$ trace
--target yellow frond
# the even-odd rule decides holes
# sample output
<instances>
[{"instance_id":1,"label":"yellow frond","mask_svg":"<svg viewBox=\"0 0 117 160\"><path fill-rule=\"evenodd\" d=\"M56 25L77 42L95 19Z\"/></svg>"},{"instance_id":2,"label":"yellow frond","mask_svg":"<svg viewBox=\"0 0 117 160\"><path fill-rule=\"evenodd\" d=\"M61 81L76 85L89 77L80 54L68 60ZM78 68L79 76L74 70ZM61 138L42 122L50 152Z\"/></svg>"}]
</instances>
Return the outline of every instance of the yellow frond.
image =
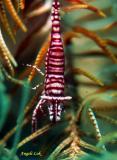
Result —
<instances>
[{"instance_id":1,"label":"yellow frond","mask_svg":"<svg viewBox=\"0 0 117 160\"><path fill-rule=\"evenodd\" d=\"M25 0L19 0L19 8L21 8L23 10L25 7Z\"/></svg>"},{"instance_id":2,"label":"yellow frond","mask_svg":"<svg viewBox=\"0 0 117 160\"><path fill-rule=\"evenodd\" d=\"M46 53L49 46L50 36L49 36L43 44L41 49L38 53L35 61L34 64L36 67L40 68L41 66ZM35 75L36 70L33 68L28 78L29 82L31 82Z\"/></svg>"},{"instance_id":3,"label":"yellow frond","mask_svg":"<svg viewBox=\"0 0 117 160\"><path fill-rule=\"evenodd\" d=\"M19 148L30 141L34 139L40 135L47 131L51 128L51 125L50 124L43 127L44 128L39 129L35 132L29 136L27 137L18 144L18 148Z\"/></svg>"},{"instance_id":4,"label":"yellow frond","mask_svg":"<svg viewBox=\"0 0 117 160\"><path fill-rule=\"evenodd\" d=\"M3 54L8 58L5 59L10 59L10 60L15 67L17 66L17 63L12 55L9 50L8 47L7 47L2 35L1 30L0 31L0 47L3 53L4 52Z\"/></svg>"},{"instance_id":5,"label":"yellow frond","mask_svg":"<svg viewBox=\"0 0 117 160\"><path fill-rule=\"evenodd\" d=\"M12 39L14 43L16 43L15 39L10 26L7 18L6 13L4 6L3 1L0 1L0 18L2 23L5 28L5 29L9 35L11 39Z\"/></svg>"},{"instance_id":6,"label":"yellow frond","mask_svg":"<svg viewBox=\"0 0 117 160\"><path fill-rule=\"evenodd\" d=\"M4 0L4 2L8 10L8 11L18 26L25 32L27 31L27 28L26 27L21 20L16 11L11 1L12 0Z\"/></svg>"}]
</instances>

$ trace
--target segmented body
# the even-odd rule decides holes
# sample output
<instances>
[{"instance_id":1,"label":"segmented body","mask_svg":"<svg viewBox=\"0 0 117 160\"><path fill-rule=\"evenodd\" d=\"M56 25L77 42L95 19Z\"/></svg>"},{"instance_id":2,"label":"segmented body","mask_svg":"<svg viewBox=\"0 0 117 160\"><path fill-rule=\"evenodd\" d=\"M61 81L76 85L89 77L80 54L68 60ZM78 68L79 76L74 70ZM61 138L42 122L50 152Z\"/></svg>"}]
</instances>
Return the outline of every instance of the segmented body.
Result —
<instances>
[{"instance_id":1,"label":"segmented body","mask_svg":"<svg viewBox=\"0 0 117 160\"><path fill-rule=\"evenodd\" d=\"M52 14L51 19L52 17L52 26L51 37L50 46L47 53L45 63L45 70L46 74L45 75L44 90L42 94L41 99L37 105L36 108L33 113L32 121L33 129L35 130L37 124L37 120L36 117L39 109L43 110L42 109L42 108L44 105L44 104L48 105L49 115L51 121L55 121L55 122L60 120L60 118L62 110L62 105L65 100L68 100L72 98L69 96L64 97L64 66L65 62L64 55L64 51L61 37L60 30L60 18L59 14L60 4L58 1L59 0L54 0L52 6Z\"/></svg>"}]
</instances>

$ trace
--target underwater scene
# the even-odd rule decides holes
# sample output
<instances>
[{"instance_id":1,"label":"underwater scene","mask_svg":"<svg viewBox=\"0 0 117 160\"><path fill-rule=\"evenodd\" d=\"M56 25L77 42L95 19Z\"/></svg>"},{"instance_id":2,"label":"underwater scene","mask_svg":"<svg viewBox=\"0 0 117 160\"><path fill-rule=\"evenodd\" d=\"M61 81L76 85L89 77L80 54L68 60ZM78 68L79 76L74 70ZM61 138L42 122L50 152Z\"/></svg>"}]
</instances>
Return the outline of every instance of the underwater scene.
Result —
<instances>
[{"instance_id":1,"label":"underwater scene","mask_svg":"<svg viewBox=\"0 0 117 160\"><path fill-rule=\"evenodd\" d=\"M117 0L0 0L0 160L117 160L117 70Z\"/></svg>"}]
</instances>

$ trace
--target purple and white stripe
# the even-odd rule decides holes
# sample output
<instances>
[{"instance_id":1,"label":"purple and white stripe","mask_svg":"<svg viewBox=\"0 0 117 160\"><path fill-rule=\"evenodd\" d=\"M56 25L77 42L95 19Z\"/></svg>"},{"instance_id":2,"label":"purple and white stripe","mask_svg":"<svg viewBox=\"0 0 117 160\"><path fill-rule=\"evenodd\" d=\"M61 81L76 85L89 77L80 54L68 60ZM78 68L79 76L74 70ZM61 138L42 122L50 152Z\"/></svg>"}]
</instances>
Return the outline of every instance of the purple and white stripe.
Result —
<instances>
[{"instance_id":1,"label":"purple and white stripe","mask_svg":"<svg viewBox=\"0 0 117 160\"><path fill-rule=\"evenodd\" d=\"M63 45L60 32L60 17L59 12L60 8L60 4L58 0L54 0L52 4L52 16L51 14L52 24L51 39L50 46L46 55L45 66L45 75L44 90L42 94L41 99L37 105L36 108L33 113L32 120L33 129L35 130L36 129L37 119L37 115L40 108L42 110L43 105L47 103L49 105L48 107L50 120L55 122L60 120L60 118L62 110L62 105L65 100L69 100L72 98L69 96L64 96L64 64L65 66L64 52Z\"/></svg>"}]
</instances>

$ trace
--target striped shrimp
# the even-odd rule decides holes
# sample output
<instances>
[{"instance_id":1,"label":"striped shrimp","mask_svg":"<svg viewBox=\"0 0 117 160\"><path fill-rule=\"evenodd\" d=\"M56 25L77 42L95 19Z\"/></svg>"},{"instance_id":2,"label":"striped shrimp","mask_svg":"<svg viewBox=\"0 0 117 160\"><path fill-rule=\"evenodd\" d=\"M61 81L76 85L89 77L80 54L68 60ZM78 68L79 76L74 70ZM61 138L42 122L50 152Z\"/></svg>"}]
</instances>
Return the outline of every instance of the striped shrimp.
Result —
<instances>
[{"instance_id":1,"label":"striped shrimp","mask_svg":"<svg viewBox=\"0 0 117 160\"><path fill-rule=\"evenodd\" d=\"M57 1L59 0L54 0L52 4L52 11L51 16L52 22L51 39L49 48L46 55L45 64L45 73L44 90L42 93L41 98L33 112L32 119L32 125L33 131L35 131L37 127L37 118L39 110L43 111L44 104L48 106L49 116L50 120L54 122L56 122L60 120L61 119L62 107L64 101L69 100L72 98L69 96L64 96L64 84L65 86L64 76L65 62L63 45L60 32L60 17L59 13L60 7L60 3Z\"/></svg>"}]
</instances>

